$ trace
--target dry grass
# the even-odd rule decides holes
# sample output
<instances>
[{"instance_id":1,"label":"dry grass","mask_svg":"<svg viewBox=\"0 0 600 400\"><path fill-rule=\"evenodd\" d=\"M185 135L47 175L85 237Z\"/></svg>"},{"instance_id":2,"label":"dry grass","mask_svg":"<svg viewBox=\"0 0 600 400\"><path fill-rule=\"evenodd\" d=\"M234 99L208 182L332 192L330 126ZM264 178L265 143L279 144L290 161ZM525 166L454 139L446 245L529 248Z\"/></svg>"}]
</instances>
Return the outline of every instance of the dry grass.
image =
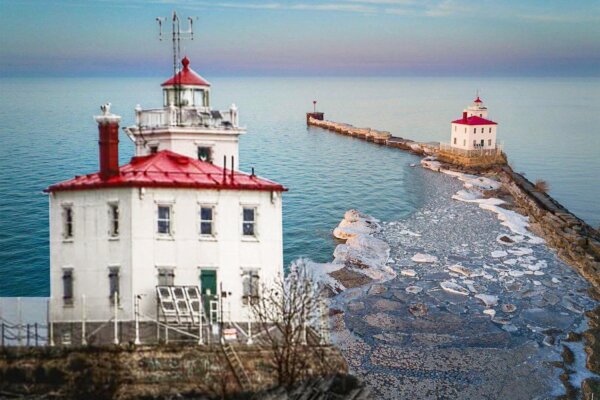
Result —
<instances>
[{"instance_id":1,"label":"dry grass","mask_svg":"<svg viewBox=\"0 0 600 400\"><path fill-rule=\"evenodd\" d=\"M537 179L535 182L534 186L537 191L546 193L549 189L549 185L546 181L541 179Z\"/></svg>"}]
</instances>

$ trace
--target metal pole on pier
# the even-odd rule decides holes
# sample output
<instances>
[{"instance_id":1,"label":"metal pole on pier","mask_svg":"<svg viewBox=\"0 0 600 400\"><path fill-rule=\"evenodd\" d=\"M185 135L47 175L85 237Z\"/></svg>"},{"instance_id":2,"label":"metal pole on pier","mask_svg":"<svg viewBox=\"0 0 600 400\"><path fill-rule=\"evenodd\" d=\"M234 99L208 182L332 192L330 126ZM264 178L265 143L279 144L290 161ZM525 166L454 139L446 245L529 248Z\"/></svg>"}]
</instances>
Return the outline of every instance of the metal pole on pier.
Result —
<instances>
[{"instance_id":1,"label":"metal pole on pier","mask_svg":"<svg viewBox=\"0 0 600 400\"><path fill-rule=\"evenodd\" d=\"M53 323L51 319L51 307L50 305L51 299L48 299L47 306L47 315L48 333L49 339L48 337L49 345L49 346L53 347L54 346L53 327Z\"/></svg>"},{"instance_id":2,"label":"metal pole on pier","mask_svg":"<svg viewBox=\"0 0 600 400\"><path fill-rule=\"evenodd\" d=\"M140 295L136 295L135 298L135 338L134 343L135 345L139 345L141 344L139 330L139 305Z\"/></svg>"},{"instance_id":3,"label":"metal pole on pier","mask_svg":"<svg viewBox=\"0 0 600 400\"><path fill-rule=\"evenodd\" d=\"M118 331L118 301L119 297L118 292L115 291L114 296L114 344L118 345L119 344Z\"/></svg>"},{"instance_id":4,"label":"metal pole on pier","mask_svg":"<svg viewBox=\"0 0 600 400\"><path fill-rule=\"evenodd\" d=\"M82 298L82 319L81 344L85 346L86 344L87 346L86 331L86 297L83 293Z\"/></svg>"},{"instance_id":5,"label":"metal pole on pier","mask_svg":"<svg viewBox=\"0 0 600 400\"><path fill-rule=\"evenodd\" d=\"M17 300L18 323L18 342L19 346L22 346L22 319L21 301L21 297L18 297Z\"/></svg>"}]
</instances>

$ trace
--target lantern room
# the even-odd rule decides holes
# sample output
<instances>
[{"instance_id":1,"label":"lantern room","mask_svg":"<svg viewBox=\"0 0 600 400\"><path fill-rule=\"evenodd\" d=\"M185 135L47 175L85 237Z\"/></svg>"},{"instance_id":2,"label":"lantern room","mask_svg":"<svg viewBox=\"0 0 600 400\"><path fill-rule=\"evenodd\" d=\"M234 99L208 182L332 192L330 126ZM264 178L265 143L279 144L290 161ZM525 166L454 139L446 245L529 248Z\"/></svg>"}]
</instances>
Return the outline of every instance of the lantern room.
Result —
<instances>
[{"instance_id":1,"label":"lantern room","mask_svg":"<svg viewBox=\"0 0 600 400\"><path fill-rule=\"evenodd\" d=\"M172 106L179 107L210 107L210 83L190 68L190 61L187 57L183 57L182 62L183 69L162 84L163 90L163 106L168 107Z\"/></svg>"}]
</instances>

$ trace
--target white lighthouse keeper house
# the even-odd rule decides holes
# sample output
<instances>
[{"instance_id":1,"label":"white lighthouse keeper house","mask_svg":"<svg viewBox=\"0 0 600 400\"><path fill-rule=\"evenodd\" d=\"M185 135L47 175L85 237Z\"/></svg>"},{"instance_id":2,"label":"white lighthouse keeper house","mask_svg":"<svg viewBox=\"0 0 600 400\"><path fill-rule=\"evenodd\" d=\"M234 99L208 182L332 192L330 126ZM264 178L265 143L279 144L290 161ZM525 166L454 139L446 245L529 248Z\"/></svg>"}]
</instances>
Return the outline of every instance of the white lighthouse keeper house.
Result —
<instances>
[{"instance_id":1,"label":"white lighthouse keeper house","mask_svg":"<svg viewBox=\"0 0 600 400\"><path fill-rule=\"evenodd\" d=\"M488 109L484 104L478 95L471 105L464 110L462 118L451 122L451 138L450 147L465 150L492 150L497 148L497 142L496 138L497 130L497 123L488 119Z\"/></svg>"},{"instance_id":2,"label":"white lighthouse keeper house","mask_svg":"<svg viewBox=\"0 0 600 400\"><path fill-rule=\"evenodd\" d=\"M169 149L165 138L174 133L167 126L159 143L164 148L134 156L127 165L118 166L118 134L120 117L110 113L109 106L104 106L102 115L95 117L98 124L100 171L49 186L50 228L51 320L54 324L58 341L62 335L73 335L73 321L87 321L87 333L99 331L108 321L121 320L121 328L115 327L115 340L133 340L133 327L138 303L140 320L149 323L166 316L176 325L187 326L198 325L197 317L186 312L190 293L182 293L185 301L177 299L176 287L198 288L203 296L204 323L216 324L224 320L244 323L251 319L250 303L258 294L258 282L268 282L283 273L282 227L282 192L288 189L275 182L175 152ZM197 130L176 145L188 150L196 140L203 140ZM229 152L229 143L215 140L212 147L217 154ZM222 133L209 133L208 137L216 137ZM163 293L157 293L160 287L168 289ZM156 330L150 330L148 334L156 336ZM80 340L86 341L85 329Z\"/></svg>"},{"instance_id":3,"label":"white lighthouse keeper house","mask_svg":"<svg viewBox=\"0 0 600 400\"><path fill-rule=\"evenodd\" d=\"M238 149L239 137L246 130L239 126L238 108L233 103L228 110L216 110L211 107L210 91L211 87L210 83L191 69L189 58L185 57L181 60L182 69L162 84L163 90L163 107L156 109L142 109L140 105L135 108L136 124L124 129L135 144L137 156L147 155L162 150L170 150L179 154L220 165L224 157L234 160L234 169L238 168L239 153Z\"/></svg>"}]
</instances>

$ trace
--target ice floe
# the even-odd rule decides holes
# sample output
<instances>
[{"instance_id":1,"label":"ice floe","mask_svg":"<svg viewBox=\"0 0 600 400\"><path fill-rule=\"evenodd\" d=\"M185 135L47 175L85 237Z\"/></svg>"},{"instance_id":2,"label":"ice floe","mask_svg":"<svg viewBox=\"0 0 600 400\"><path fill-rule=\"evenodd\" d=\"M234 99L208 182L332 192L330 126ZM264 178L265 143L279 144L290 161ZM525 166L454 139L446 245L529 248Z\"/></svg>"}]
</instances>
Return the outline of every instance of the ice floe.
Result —
<instances>
[{"instance_id":1,"label":"ice floe","mask_svg":"<svg viewBox=\"0 0 600 400\"><path fill-rule=\"evenodd\" d=\"M434 263L438 261L438 257L429 254L417 253L411 258L413 262L420 263Z\"/></svg>"},{"instance_id":2,"label":"ice floe","mask_svg":"<svg viewBox=\"0 0 600 400\"><path fill-rule=\"evenodd\" d=\"M334 230L333 235L339 239L346 240L359 235L370 235L379 231L380 229L379 220L367 215L363 214L356 210L349 210L345 213L344 218Z\"/></svg>"},{"instance_id":3,"label":"ice floe","mask_svg":"<svg viewBox=\"0 0 600 400\"><path fill-rule=\"evenodd\" d=\"M469 295L469 291L465 288L453 282L449 281L444 281L440 283L440 285L445 291L452 293L466 296Z\"/></svg>"},{"instance_id":4,"label":"ice floe","mask_svg":"<svg viewBox=\"0 0 600 400\"><path fill-rule=\"evenodd\" d=\"M494 295L482 294L476 294L474 297L480 300L487 308L492 307L498 304L498 300L499 300L498 296Z\"/></svg>"}]
</instances>

